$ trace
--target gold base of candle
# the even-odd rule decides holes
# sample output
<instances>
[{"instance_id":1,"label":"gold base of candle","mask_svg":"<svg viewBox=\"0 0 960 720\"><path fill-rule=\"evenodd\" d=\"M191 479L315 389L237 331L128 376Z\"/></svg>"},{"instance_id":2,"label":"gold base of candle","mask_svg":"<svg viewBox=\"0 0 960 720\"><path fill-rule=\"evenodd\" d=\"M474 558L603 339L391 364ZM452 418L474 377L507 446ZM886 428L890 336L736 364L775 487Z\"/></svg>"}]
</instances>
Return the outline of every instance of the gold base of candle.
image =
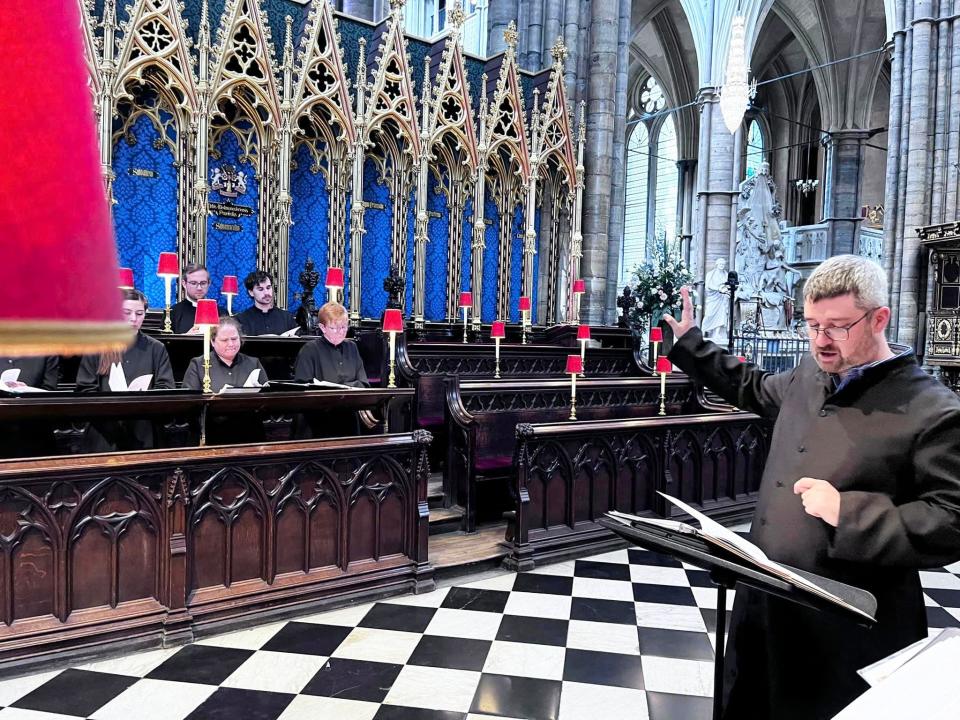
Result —
<instances>
[{"instance_id":1,"label":"gold base of candle","mask_svg":"<svg viewBox=\"0 0 960 720\"><path fill-rule=\"evenodd\" d=\"M569 420L577 420L576 409L576 401L575 396L572 396L571 399Z\"/></svg>"},{"instance_id":2,"label":"gold base of candle","mask_svg":"<svg viewBox=\"0 0 960 720\"><path fill-rule=\"evenodd\" d=\"M396 388L395 377L395 363L392 359L389 363L388 385L386 386L389 388Z\"/></svg>"},{"instance_id":3,"label":"gold base of candle","mask_svg":"<svg viewBox=\"0 0 960 720\"><path fill-rule=\"evenodd\" d=\"M166 334L172 334L171 311L171 306L166 304L165 309L165 313L164 324L162 332Z\"/></svg>"},{"instance_id":4,"label":"gold base of candle","mask_svg":"<svg viewBox=\"0 0 960 720\"><path fill-rule=\"evenodd\" d=\"M665 408L665 395L661 393L660 398L660 402L659 415L662 416L666 415Z\"/></svg>"},{"instance_id":5,"label":"gold base of candle","mask_svg":"<svg viewBox=\"0 0 960 720\"><path fill-rule=\"evenodd\" d=\"M526 325L522 325L522 344L527 344L527 329Z\"/></svg>"},{"instance_id":6,"label":"gold base of candle","mask_svg":"<svg viewBox=\"0 0 960 720\"><path fill-rule=\"evenodd\" d=\"M501 378L500 369L500 361L498 356L495 360L495 370L494 377L495 379L499 379Z\"/></svg>"},{"instance_id":7,"label":"gold base of candle","mask_svg":"<svg viewBox=\"0 0 960 720\"><path fill-rule=\"evenodd\" d=\"M209 371L211 366L210 362L208 357L204 361L203 393L212 393L212 387L210 375Z\"/></svg>"}]
</instances>

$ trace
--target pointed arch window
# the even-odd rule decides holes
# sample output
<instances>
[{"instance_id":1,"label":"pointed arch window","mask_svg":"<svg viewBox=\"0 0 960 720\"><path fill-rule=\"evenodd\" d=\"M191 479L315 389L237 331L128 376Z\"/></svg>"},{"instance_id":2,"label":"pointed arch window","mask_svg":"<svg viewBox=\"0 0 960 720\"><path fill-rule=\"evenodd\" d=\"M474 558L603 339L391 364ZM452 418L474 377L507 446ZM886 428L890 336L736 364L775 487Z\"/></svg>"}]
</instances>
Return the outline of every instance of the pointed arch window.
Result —
<instances>
[{"instance_id":1,"label":"pointed arch window","mask_svg":"<svg viewBox=\"0 0 960 720\"><path fill-rule=\"evenodd\" d=\"M756 119L751 119L748 126L747 135L747 142L745 160L745 174L747 178L753 177L759 169L761 163L765 161L767 144L761 125Z\"/></svg>"},{"instance_id":2,"label":"pointed arch window","mask_svg":"<svg viewBox=\"0 0 960 720\"><path fill-rule=\"evenodd\" d=\"M655 213L654 231L657 240L665 239L672 244L677 237L677 209L679 185L678 150L678 141L675 123L672 116L667 116L660 128L656 144Z\"/></svg>"},{"instance_id":3,"label":"pointed arch window","mask_svg":"<svg viewBox=\"0 0 960 720\"><path fill-rule=\"evenodd\" d=\"M620 266L620 286L628 281L633 268L645 259L646 253L649 179L650 161L649 133L645 124L639 121L634 127L628 141L626 164L625 213L624 234Z\"/></svg>"}]
</instances>

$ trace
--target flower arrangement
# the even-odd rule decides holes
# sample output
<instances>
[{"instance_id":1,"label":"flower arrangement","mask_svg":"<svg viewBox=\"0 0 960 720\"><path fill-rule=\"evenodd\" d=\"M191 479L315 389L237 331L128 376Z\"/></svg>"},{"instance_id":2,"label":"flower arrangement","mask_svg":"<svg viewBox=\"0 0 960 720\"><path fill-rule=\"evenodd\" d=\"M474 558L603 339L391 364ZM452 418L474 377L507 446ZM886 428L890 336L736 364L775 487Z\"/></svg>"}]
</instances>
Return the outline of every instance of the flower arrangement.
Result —
<instances>
[{"instance_id":1,"label":"flower arrangement","mask_svg":"<svg viewBox=\"0 0 960 720\"><path fill-rule=\"evenodd\" d=\"M635 302L629 313L629 323L635 334L642 335L651 327L659 326L664 316L670 314L679 319L682 307L680 288L693 282L693 278L680 256L679 252L670 252L665 239L662 243L655 243L653 257L634 268L631 290Z\"/></svg>"}]
</instances>

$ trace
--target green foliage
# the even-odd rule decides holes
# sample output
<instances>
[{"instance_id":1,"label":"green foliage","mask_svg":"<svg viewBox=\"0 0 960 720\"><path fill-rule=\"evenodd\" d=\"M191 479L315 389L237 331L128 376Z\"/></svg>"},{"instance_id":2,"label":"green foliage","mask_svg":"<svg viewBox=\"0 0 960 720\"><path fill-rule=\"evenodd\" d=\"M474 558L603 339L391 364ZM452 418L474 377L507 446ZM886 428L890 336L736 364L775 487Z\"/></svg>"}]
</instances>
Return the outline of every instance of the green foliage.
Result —
<instances>
[{"instance_id":1,"label":"green foliage","mask_svg":"<svg viewBox=\"0 0 960 720\"><path fill-rule=\"evenodd\" d=\"M667 244L664 240L662 243L655 243L653 257L634 268L632 275L631 291L636 301L629 314L629 324L635 335L643 335L648 328L658 326L668 313L679 319L682 307L680 288L691 283L693 279L678 252L668 250Z\"/></svg>"}]
</instances>

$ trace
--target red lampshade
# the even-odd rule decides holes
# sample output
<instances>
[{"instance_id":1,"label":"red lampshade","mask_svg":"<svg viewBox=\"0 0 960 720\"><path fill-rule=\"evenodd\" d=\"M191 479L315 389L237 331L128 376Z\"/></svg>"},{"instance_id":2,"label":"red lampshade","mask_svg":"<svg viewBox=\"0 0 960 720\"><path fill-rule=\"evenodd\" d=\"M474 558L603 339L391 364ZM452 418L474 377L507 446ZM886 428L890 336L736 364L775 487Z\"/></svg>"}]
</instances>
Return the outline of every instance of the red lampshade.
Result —
<instances>
[{"instance_id":1,"label":"red lampshade","mask_svg":"<svg viewBox=\"0 0 960 720\"><path fill-rule=\"evenodd\" d=\"M583 324L578 327L577 340L581 341L591 340L590 325Z\"/></svg>"},{"instance_id":2,"label":"red lampshade","mask_svg":"<svg viewBox=\"0 0 960 720\"><path fill-rule=\"evenodd\" d=\"M162 277L166 276L178 277L180 273L178 257L175 252L161 252L159 257L157 275Z\"/></svg>"},{"instance_id":3,"label":"red lampshade","mask_svg":"<svg viewBox=\"0 0 960 720\"><path fill-rule=\"evenodd\" d=\"M583 363L579 354L572 354L567 356L566 368L565 372L568 374L579 374L583 373Z\"/></svg>"},{"instance_id":4,"label":"red lampshade","mask_svg":"<svg viewBox=\"0 0 960 720\"><path fill-rule=\"evenodd\" d=\"M325 283L325 287L331 287L344 288L344 278L343 269L338 267L330 267L327 271Z\"/></svg>"},{"instance_id":5,"label":"red lampshade","mask_svg":"<svg viewBox=\"0 0 960 720\"><path fill-rule=\"evenodd\" d=\"M200 325L217 325L219 322L219 315L216 301L212 299L202 299L198 301L196 311L195 324Z\"/></svg>"},{"instance_id":6,"label":"red lampshade","mask_svg":"<svg viewBox=\"0 0 960 720\"><path fill-rule=\"evenodd\" d=\"M386 309L383 320L383 331L388 333L397 332L403 332L404 328L403 317L400 309Z\"/></svg>"},{"instance_id":7,"label":"red lampshade","mask_svg":"<svg viewBox=\"0 0 960 720\"><path fill-rule=\"evenodd\" d=\"M521 296L519 299L519 311L531 311L531 301L530 297L526 296Z\"/></svg>"},{"instance_id":8,"label":"red lampshade","mask_svg":"<svg viewBox=\"0 0 960 720\"><path fill-rule=\"evenodd\" d=\"M121 297L117 290L118 264L112 224L103 181L88 71L84 60L79 3L56 0L34 0L5 4L0 12L0 72L4 78L0 101L0 248L3 254L7 297L15 300L0 304L0 347L5 355L39 355L91 353L127 347L133 334L121 318Z\"/></svg>"},{"instance_id":9,"label":"red lampshade","mask_svg":"<svg viewBox=\"0 0 960 720\"><path fill-rule=\"evenodd\" d=\"M576 279L573 284L573 293L578 294L582 294L586 292L585 285L585 281L582 279Z\"/></svg>"},{"instance_id":10,"label":"red lampshade","mask_svg":"<svg viewBox=\"0 0 960 720\"><path fill-rule=\"evenodd\" d=\"M472 306L472 293L468 291L466 292L461 292L459 299L459 308L468 307Z\"/></svg>"},{"instance_id":11,"label":"red lampshade","mask_svg":"<svg viewBox=\"0 0 960 720\"><path fill-rule=\"evenodd\" d=\"M134 288L134 279L133 270L130 268L124 268L119 268L118 287L125 290Z\"/></svg>"},{"instance_id":12,"label":"red lampshade","mask_svg":"<svg viewBox=\"0 0 960 720\"><path fill-rule=\"evenodd\" d=\"M658 343L663 341L663 335L661 327L654 327L650 329L650 342L658 342Z\"/></svg>"},{"instance_id":13,"label":"red lampshade","mask_svg":"<svg viewBox=\"0 0 960 720\"><path fill-rule=\"evenodd\" d=\"M658 356L656 364L656 373L668 373L672 372L672 365L668 358L664 356Z\"/></svg>"},{"instance_id":14,"label":"red lampshade","mask_svg":"<svg viewBox=\"0 0 960 720\"><path fill-rule=\"evenodd\" d=\"M223 278L221 290L221 294L238 294L238 280L237 276L231 275L225 275Z\"/></svg>"},{"instance_id":15,"label":"red lampshade","mask_svg":"<svg viewBox=\"0 0 960 720\"><path fill-rule=\"evenodd\" d=\"M491 328L491 333L490 337L493 339L499 338L501 339L505 338L505 322L501 321L493 321Z\"/></svg>"},{"instance_id":16,"label":"red lampshade","mask_svg":"<svg viewBox=\"0 0 960 720\"><path fill-rule=\"evenodd\" d=\"M741 355L742 356L737 356L738 361L742 363L746 363L747 362L747 358L746 357Z\"/></svg>"}]
</instances>

